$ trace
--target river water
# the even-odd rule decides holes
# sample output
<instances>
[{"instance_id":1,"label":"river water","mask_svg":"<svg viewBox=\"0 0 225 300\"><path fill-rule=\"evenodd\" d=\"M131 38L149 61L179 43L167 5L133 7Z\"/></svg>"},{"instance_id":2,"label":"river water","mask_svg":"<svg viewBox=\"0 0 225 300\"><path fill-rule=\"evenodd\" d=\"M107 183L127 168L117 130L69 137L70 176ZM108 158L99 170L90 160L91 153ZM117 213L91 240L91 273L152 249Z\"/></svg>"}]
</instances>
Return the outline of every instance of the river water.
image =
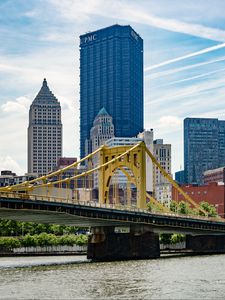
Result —
<instances>
[{"instance_id":1,"label":"river water","mask_svg":"<svg viewBox=\"0 0 225 300\"><path fill-rule=\"evenodd\" d=\"M88 262L84 256L64 256L32 257L22 257L0 258L0 299L224 299L225 291L225 255L213 255L211 256L173 257L168 257L152 260L125 261L119 262L95 263Z\"/></svg>"}]
</instances>

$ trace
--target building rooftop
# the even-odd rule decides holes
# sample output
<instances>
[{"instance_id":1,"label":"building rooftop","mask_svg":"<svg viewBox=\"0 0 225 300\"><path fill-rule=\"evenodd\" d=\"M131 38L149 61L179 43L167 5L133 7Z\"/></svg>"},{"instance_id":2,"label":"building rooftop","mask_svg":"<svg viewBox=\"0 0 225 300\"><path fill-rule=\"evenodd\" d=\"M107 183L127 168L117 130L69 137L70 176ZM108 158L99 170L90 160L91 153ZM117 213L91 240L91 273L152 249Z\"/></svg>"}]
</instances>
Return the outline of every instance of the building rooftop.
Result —
<instances>
[{"instance_id":1,"label":"building rooftop","mask_svg":"<svg viewBox=\"0 0 225 300\"><path fill-rule=\"evenodd\" d=\"M98 113L97 115L109 115L105 108L103 107Z\"/></svg>"},{"instance_id":2,"label":"building rooftop","mask_svg":"<svg viewBox=\"0 0 225 300\"><path fill-rule=\"evenodd\" d=\"M44 78L42 86L39 92L35 98L33 102L35 104L51 104L58 103L58 101L57 99L51 91L48 86L47 83L46 79Z\"/></svg>"}]
</instances>

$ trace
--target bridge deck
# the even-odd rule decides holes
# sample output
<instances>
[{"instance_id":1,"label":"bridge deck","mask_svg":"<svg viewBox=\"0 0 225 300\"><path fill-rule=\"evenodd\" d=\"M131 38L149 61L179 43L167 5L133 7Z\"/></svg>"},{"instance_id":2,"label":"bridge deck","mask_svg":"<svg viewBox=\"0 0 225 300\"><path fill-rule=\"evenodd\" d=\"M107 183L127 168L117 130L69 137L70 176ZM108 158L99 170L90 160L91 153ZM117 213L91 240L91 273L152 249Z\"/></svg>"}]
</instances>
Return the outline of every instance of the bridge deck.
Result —
<instances>
[{"instance_id":1,"label":"bridge deck","mask_svg":"<svg viewBox=\"0 0 225 300\"><path fill-rule=\"evenodd\" d=\"M85 227L89 226L93 227L98 226L127 226L133 224L148 225L152 231L159 232L177 232L195 234L225 234L225 222L216 220L210 220L205 218L184 216L173 214L157 214L138 209L129 210L127 209L117 209L110 207L103 207L95 203L86 203L85 205L80 203L72 203L54 202L26 199L18 199L0 196L0 218L17 220L20 221L31 221L33 222L72 225L76 226Z\"/></svg>"}]
</instances>

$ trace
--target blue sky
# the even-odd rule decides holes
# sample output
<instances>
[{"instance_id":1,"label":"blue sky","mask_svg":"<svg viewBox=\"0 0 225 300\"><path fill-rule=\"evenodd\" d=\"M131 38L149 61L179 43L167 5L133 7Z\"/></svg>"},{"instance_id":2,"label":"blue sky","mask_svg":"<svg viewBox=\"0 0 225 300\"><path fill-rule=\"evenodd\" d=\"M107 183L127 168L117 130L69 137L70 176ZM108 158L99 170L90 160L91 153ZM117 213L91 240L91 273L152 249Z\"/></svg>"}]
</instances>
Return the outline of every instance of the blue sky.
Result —
<instances>
[{"instance_id":1,"label":"blue sky","mask_svg":"<svg viewBox=\"0 0 225 300\"><path fill-rule=\"evenodd\" d=\"M165 142L172 144L172 156L173 172L183 167L183 118L188 117L213 117L225 120L225 0L219 0L141 0L137 1L127 0L19 0L0 0L0 144L0 169L11 169L19 174L26 172L27 164L27 137L28 115L29 106L40 88L43 80L46 76L50 88L60 101L62 105L63 129L63 156L79 156L79 34L94 30L114 24L129 24L144 38L145 129L153 128L155 138L163 138Z\"/></svg>"}]
</instances>

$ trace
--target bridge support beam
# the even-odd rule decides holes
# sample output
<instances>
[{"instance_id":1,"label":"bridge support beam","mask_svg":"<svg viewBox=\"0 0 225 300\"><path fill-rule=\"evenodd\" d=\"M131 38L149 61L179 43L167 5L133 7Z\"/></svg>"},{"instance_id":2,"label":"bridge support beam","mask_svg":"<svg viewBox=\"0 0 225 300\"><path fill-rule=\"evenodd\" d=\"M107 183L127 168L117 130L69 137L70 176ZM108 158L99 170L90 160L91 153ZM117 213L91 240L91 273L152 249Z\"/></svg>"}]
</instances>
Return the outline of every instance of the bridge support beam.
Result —
<instances>
[{"instance_id":1,"label":"bridge support beam","mask_svg":"<svg viewBox=\"0 0 225 300\"><path fill-rule=\"evenodd\" d=\"M186 248L191 250L196 253L225 253L225 235L201 235L195 236L187 235L186 238Z\"/></svg>"},{"instance_id":2,"label":"bridge support beam","mask_svg":"<svg viewBox=\"0 0 225 300\"><path fill-rule=\"evenodd\" d=\"M144 259L157 258L160 256L159 239L159 235L145 230L139 226L132 226L130 227L96 227L91 229L91 234L89 238L87 258L96 261L114 261L118 260L139 259Z\"/></svg>"}]
</instances>

